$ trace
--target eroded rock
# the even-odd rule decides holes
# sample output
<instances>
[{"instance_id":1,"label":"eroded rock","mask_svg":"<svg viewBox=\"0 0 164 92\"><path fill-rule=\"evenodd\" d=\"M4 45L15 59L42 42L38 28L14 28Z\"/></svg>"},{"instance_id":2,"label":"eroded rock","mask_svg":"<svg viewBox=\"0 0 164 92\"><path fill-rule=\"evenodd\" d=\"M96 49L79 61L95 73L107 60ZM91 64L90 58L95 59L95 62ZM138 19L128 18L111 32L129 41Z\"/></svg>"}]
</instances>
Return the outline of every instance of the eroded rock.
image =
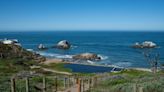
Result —
<instances>
[{"instance_id":1,"label":"eroded rock","mask_svg":"<svg viewBox=\"0 0 164 92\"><path fill-rule=\"evenodd\" d=\"M100 58L97 54L89 53L83 53L81 54L75 55L71 58L75 59L86 60L101 60L101 56Z\"/></svg>"}]
</instances>

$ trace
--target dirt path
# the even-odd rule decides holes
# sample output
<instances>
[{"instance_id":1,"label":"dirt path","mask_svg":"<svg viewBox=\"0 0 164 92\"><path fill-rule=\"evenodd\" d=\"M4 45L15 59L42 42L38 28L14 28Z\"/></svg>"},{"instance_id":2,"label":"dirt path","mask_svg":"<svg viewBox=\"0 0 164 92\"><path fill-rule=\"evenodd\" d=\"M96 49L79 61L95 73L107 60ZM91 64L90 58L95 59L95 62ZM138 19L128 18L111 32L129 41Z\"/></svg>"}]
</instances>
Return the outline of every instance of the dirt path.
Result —
<instances>
[{"instance_id":1,"label":"dirt path","mask_svg":"<svg viewBox=\"0 0 164 92\"><path fill-rule=\"evenodd\" d=\"M47 71L60 74L68 75L72 75L72 73L59 71L51 69L45 68L41 68L45 71Z\"/></svg>"},{"instance_id":2,"label":"dirt path","mask_svg":"<svg viewBox=\"0 0 164 92\"><path fill-rule=\"evenodd\" d=\"M61 92L83 92L89 90L89 84L85 83L84 82L84 86L81 85L81 89L79 85L80 84L75 84L75 85L69 88L68 88L64 91L59 91ZM82 91L80 91L80 90L81 90Z\"/></svg>"}]
</instances>

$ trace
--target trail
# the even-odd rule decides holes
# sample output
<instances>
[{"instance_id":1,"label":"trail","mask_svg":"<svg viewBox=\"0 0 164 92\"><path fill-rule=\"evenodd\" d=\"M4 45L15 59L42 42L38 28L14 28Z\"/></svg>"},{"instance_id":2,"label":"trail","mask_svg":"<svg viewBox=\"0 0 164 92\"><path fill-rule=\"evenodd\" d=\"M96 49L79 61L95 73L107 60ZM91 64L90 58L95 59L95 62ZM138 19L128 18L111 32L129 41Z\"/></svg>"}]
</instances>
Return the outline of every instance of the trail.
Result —
<instances>
[{"instance_id":1,"label":"trail","mask_svg":"<svg viewBox=\"0 0 164 92\"><path fill-rule=\"evenodd\" d=\"M72 73L59 71L51 69L45 68L41 68L45 71L47 71L60 74L68 75L72 75Z\"/></svg>"},{"instance_id":2,"label":"trail","mask_svg":"<svg viewBox=\"0 0 164 92\"><path fill-rule=\"evenodd\" d=\"M63 91L58 91L61 92L87 92L85 91L89 90L89 84L87 83L82 84L84 83L80 84L76 84L71 87L70 87Z\"/></svg>"}]
</instances>

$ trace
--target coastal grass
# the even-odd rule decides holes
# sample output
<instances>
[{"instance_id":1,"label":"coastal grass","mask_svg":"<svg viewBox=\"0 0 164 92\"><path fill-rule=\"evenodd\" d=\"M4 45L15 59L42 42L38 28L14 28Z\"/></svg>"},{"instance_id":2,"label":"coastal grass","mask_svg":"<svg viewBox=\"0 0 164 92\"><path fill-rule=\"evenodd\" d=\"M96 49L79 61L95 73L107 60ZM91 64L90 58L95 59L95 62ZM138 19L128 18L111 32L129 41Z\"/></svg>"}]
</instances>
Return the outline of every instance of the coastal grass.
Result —
<instances>
[{"instance_id":1,"label":"coastal grass","mask_svg":"<svg viewBox=\"0 0 164 92\"><path fill-rule=\"evenodd\" d=\"M19 58L10 59L12 58L8 59L0 59L0 91L3 92L10 92L10 87L9 89L10 85L10 78L17 73L21 71L28 71L30 70L29 66L34 63L32 62L34 61L25 61ZM22 82L20 82L18 81L17 85L21 85ZM23 90L20 92L24 92Z\"/></svg>"},{"instance_id":2,"label":"coastal grass","mask_svg":"<svg viewBox=\"0 0 164 92\"><path fill-rule=\"evenodd\" d=\"M41 91L43 88L42 84L43 86L43 77L31 77L33 78L29 78L29 83L30 85L29 86L30 92L41 92ZM53 89L55 89L56 81L55 83L55 78L48 78L47 76L46 81L46 92L53 92ZM24 79L17 79L16 86L16 91L19 92L25 92L26 87L25 84L26 83ZM64 90L64 87L63 80L59 80L59 78L57 82L58 90Z\"/></svg>"},{"instance_id":3,"label":"coastal grass","mask_svg":"<svg viewBox=\"0 0 164 92\"><path fill-rule=\"evenodd\" d=\"M26 62L18 60L19 59L0 59L0 72L1 74L6 73L16 73L23 70L29 70L29 67L27 67L31 64L30 63L34 62L32 61Z\"/></svg>"},{"instance_id":4,"label":"coastal grass","mask_svg":"<svg viewBox=\"0 0 164 92\"><path fill-rule=\"evenodd\" d=\"M115 78L110 78L97 84L96 87L93 88L91 92L133 92L134 86L135 84L137 88L142 87L144 92L164 92L164 74L160 72L156 73L158 74L153 74L150 72L141 71L132 69L128 69L130 70L126 70L116 73L110 73L110 76L115 76Z\"/></svg>"},{"instance_id":5,"label":"coastal grass","mask_svg":"<svg viewBox=\"0 0 164 92\"><path fill-rule=\"evenodd\" d=\"M40 65L33 61L25 61L19 58L15 58L13 59L0 59L0 92L9 92L11 91L9 87L10 87L10 81L11 77L18 73L22 71L35 71L42 74L47 77L46 79L47 91L48 92L52 92L51 88L52 89L54 89L55 85L55 78L48 78L48 76L53 74L46 72L42 71L44 70L38 69L31 69L30 66L33 65ZM29 79L30 87L30 91L33 92L37 92L40 90L37 90L36 86L38 86L42 85L43 81L43 76L40 77L38 76L34 77L32 77ZM25 92L25 79L18 79L20 78L16 79L16 91L21 92ZM68 69L66 69L64 68L64 64L60 63L58 64L51 64L50 66L42 65L42 67L45 67L60 71L72 71ZM58 89L62 90L63 88L63 80L58 80L57 85L58 85ZM59 75L58 73L57 75Z\"/></svg>"},{"instance_id":6,"label":"coastal grass","mask_svg":"<svg viewBox=\"0 0 164 92\"><path fill-rule=\"evenodd\" d=\"M133 69L127 69L122 71L114 73L110 73L107 75L112 76L116 76L114 77L109 77L109 78L98 83L91 91L92 92L132 92L134 85L135 85L138 87L136 88L143 87L144 92L164 92L164 72L162 71L160 71L155 74L151 73L152 72L141 71ZM37 64L36 62L32 61L25 61L19 58L15 58L17 59L0 59L0 91L3 92L10 92L10 88L9 90L10 84L10 80L11 76L21 71L31 71L31 68L30 70L29 66L34 65L38 65L42 67L59 71L72 72L71 69L66 68L64 67L64 63L53 63L49 65ZM35 87L40 85L42 82L42 77L34 77L30 78L30 91L32 92L36 92L38 91ZM25 86L25 81L20 79L18 79L16 84L17 88L16 90L19 92L24 92ZM47 85L48 89L53 89L55 86L54 81L56 80L53 78L47 78ZM88 73L73 73L75 76L88 77L92 77L100 74ZM63 80L59 80L58 83L59 89L63 90ZM49 73L45 72L47 73L44 73L44 76L49 76ZM52 92L52 90L50 90L46 92Z\"/></svg>"}]
</instances>

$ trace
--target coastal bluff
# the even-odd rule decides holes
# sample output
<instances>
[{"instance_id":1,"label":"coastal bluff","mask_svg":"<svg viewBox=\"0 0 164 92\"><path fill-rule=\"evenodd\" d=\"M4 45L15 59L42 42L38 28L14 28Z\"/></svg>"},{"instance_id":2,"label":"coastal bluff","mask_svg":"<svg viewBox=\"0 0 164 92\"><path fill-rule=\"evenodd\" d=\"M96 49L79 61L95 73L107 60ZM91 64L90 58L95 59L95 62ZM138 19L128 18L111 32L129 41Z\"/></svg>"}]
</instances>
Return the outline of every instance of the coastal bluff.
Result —
<instances>
[{"instance_id":1,"label":"coastal bluff","mask_svg":"<svg viewBox=\"0 0 164 92\"><path fill-rule=\"evenodd\" d=\"M42 62L46 60L46 58L36 53L28 51L20 46L12 44L6 44L0 43L0 58L3 59L13 59L20 58L24 60L32 60L38 62Z\"/></svg>"}]
</instances>

